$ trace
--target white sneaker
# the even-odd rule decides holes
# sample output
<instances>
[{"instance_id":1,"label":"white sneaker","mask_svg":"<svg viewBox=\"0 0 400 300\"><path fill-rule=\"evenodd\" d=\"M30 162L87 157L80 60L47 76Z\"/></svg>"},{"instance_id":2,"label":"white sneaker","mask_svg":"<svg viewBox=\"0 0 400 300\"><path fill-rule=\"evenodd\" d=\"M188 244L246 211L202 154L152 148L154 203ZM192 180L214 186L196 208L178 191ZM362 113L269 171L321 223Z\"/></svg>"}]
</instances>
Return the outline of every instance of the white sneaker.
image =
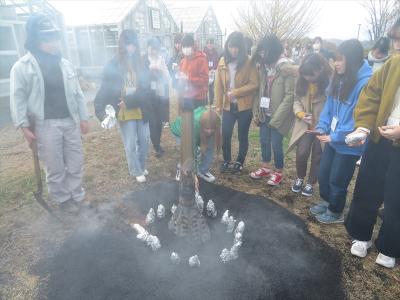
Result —
<instances>
[{"instance_id":1,"label":"white sneaker","mask_svg":"<svg viewBox=\"0 0 400 300\"><path fill-rule=\"evenodd\" d=\"M136 180L138 183L142 183L146 182L146 178L145 175L140 175L142 176L138 176L137 175Z\"/></svg>"},{"instance_id":2,"label":"white sneaker","mask_svg":"<svg viewBox=\"0 0 400 300\"><path fill-rule=\"evenodd\" d=\"M198 175L201 178L206 181L212 183L210 182L214 182L216 178L215 179L215 175L214 177L210 172L204 173L199 172Z\"/></svg>"},{"instance_id":3,"label":"white sneaker","mask_svg":"<svg viewBox=\"0 0 400 300\"><path fill-rule=\"evenodd\" d=\"M376 263L387 268L394 268L395 264L395 258L387 256L381 253L379 253L376 259Z\"/></svg>"},{"instance_id":4,"label":"white sneaker","mask_svg":"<svg viewBox=\"0 0 400 300\"><path fill-rule=\"evenodd\" d=\"M146 168L144 171L144 176L148 176L149 174L148 170Z\"/></svg>"},{"instance_id":5,"label":"white sneaker","mask_svg":"<svg viewBox=\"0 0 400 300\"><path fill-rule=\"evenodd\" d=\"M361 241L355 240L352 242L353 244L351 248L351 253L356 256L363 258L366 257L367 253L367 250L372 246L372 242L370 241Z\"/></svg>"}]
</instances>

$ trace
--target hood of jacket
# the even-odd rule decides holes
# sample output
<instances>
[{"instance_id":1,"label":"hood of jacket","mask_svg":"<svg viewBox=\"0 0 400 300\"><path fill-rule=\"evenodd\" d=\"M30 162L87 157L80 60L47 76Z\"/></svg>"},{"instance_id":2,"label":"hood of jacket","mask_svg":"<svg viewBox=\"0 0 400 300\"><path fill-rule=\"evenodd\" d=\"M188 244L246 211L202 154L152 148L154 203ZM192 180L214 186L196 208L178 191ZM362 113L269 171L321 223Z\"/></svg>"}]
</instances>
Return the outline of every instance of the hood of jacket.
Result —
<instances>
[{"instance_id":1,"label":"hood of jacket","mask_svg":"<svg viewBox=\"0 0 400 300\"><path fill-rule=\"evenodd\" d=\"M384 57L379 59L374 57L371 50L370 52L369 50L368 57L368 61L371 63L384 63L390 56L388 55Z\"/></svg>"}]
</instances>

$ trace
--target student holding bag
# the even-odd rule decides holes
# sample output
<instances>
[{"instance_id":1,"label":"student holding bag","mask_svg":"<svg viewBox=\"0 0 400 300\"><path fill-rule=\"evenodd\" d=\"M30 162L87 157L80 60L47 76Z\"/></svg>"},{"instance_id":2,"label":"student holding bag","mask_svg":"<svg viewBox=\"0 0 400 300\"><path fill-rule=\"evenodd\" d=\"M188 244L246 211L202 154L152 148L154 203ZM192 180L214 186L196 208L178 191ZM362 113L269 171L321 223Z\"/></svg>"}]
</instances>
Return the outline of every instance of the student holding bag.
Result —
<instances>
[{"instance_id":1,"label":"student holding bag","mask_svg":"<svg viewBox=\"0 0 400 300\"><path fill-rule=\"evenodd\" d=\"M346 135L352 132L354 128L353 112L358 100L359 95L362 89L366 84L372 74L372 70L367 61L363 59L364 54L362 45L358 40L352 39L344 42L339 46L335 61L335 71L328 92L328 97L316 128L316 133L319 140L325 144L324 151L321 160L319 172L319 180L320 195L322 199L318 204L310 208L310 212L315 215L317 220L322 223L328 224L341 223L344 221L342 213L345 205L348 186L353 176L357 161L364 151L364 147L353 148L346 145L345 140Z\"/></svg>"},{"instance_id":2,"label":"student holding bag","mask_svg":"<svg viewBox=\"0 0 400 300\"><path fill-rule=\"evenodd\" d=\"M376 263L388 268L394 268L396 257L400 257L400 198L399 194L400 178L400 56L394 56L386 62L382 68L376 72L360 95L359 100L354 112L356 130L352 134L348 135L346 141L352 146L358 146L364 143L369 136L369 140L358 175L351 205L345 224L347 231L354 239L351 249L352 254L359 257L366 257L368 249L372 246L371 238L376 221L379 207L384 203L385 211L382 224L375 244L379 254L376 259Z\"/></svg>"}]
</instances>

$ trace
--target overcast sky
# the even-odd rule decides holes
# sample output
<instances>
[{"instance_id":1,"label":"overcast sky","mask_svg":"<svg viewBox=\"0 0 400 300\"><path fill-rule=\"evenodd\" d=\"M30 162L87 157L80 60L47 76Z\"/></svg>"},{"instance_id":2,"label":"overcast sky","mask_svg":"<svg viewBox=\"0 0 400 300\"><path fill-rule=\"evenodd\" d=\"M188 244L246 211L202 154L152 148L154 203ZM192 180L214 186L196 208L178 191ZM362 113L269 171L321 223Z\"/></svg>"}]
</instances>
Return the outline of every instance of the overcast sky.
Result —
<instances>
[{"instance_id":1,"label":"overcast sky","mask_svg":"<svg viewBox=\"0 0 400 300\"><path fill-rule=\"evenodd\" d=\"M358 24L361 24L360 39L368 39L366 20L367 14L361 5L360 2L369 0L315 0L315 4L320 10L314 29L309 34L310 37L320 36L327 39L335 38L345 40L343 39L357 38ZM171 3L175 6L189 7L202 6L207 6L211 5L214 9L223 32L226 28L228 34L236 29L233 20L233 16L235 16L239 8L245 8L250 4L251 0L170 0L164 0L167 5ZM81 17L85 18L85 11L81 11L81 15L74 4L75 10L68 16L75 19ZM93 9L96 9L96 0L93 0ZM50 3L55 3L60 0L51 0ZM79 0L67 0L69 1L77 1L73 4L79 3Z\"/></svg>"},{"instance_id":2,"label":"overcast sky","mask_svg":"<svg viewBox=\"0 0 400 300\"><path fill-rule=\"evenodd\" d=\"M310 34L311 37L319 35L325 38L348 39L357 37L358 25L362 23L360 33L360 39L368 39L368 35L366 29L366 14L359 2L363 0L316 0L316 5L321 9L314 29ZM238 8L248 6L251 0L244 1L242 0L198 0L194 1L180 0L168 0L165 2L175 2L183 6L210 5L214 8L222 30L226 28L228 33L236 29L234 24L231 19L237 12Z\"/></svg>"}]
</instances>

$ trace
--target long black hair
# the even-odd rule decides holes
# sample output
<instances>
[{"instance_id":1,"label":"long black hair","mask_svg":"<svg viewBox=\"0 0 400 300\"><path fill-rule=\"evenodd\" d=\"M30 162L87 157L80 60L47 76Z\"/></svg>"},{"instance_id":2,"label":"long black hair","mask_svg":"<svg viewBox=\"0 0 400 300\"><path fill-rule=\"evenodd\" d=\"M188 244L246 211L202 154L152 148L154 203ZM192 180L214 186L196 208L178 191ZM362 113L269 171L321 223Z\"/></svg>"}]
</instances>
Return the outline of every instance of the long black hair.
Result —
<instances>
[{"instance_id":1,"label":"long black hair","mask_svg":"<svg viewBox=\"0 0 400 300\"><path fill-rule=\"evenodd\" d=\"M274 35L267 35L259 41L255 54L253 57L253 61L255 61L263 65L267 65L272 64L278 61L284 51L284 49L279 39ZM263 58L258 54L262 51L266 52Z\"/></svg>"},{"instance_id":2,"label":"long black hair","mask_svg":"<svg viewBox=\"0 0 400 300\"><path fill-rule=\"evenodd\" d=\"M127 29L122 31L119 38L118 47L118 60L122 68L127 68L129 63L130 63L136 72L141 66L140 47L137 35L135 31ZM131 44L134 45L136 49L132 56L128 56L126 49L126 46Z\"/></svg>"},{"instance_id":3,"label":"long black hair","mask_svg":"<svg viewBox=\"0 0 400 300\"><path fill-rule=\"evenodd\" d=\"M225 61L225 64L228 64L237 59L237 70L240 70L243 66L247 60L247 53L245 41L243 34L239 32L235 31L235 32L231 33L228 38L225 44L223 56ZM233 47L237 47L239 50L238 56L237 58L233 58L230 53L228 49Z\"/></svg>"},{"instance_id":4,"label":"long black hair","mask_svg":"<svg viewBox=\"0 0 400 300\"><path fill-rule=\"evenodd\" d=\"M335 70L329 90L329 95L344 102L348 98L357 82L358 78L358 72L363 63L364 55L364 50L362 44L356 39L350 39L341 43L336 54L336 58L339 59L339 56L343 56L345 59L345 70L344 74L338 74Z\"/></svg>"},{"instance_id":5,"label":"long black hair","mask_svg":"<svg viewBox=\"0 0 400 300\"><path fill-rule=\"evenodd\" d=\"M316 79L316 83L318 88L317 95L323 95L328 87L329 82L332 71L327 61L324 57L316 53L306 55L300 65L299 70L299 76L296 83L296 96L304 97L307 93L309 83L303 76L314 76L315 74L319 74Z\"/></svg>"}]
</instances>

